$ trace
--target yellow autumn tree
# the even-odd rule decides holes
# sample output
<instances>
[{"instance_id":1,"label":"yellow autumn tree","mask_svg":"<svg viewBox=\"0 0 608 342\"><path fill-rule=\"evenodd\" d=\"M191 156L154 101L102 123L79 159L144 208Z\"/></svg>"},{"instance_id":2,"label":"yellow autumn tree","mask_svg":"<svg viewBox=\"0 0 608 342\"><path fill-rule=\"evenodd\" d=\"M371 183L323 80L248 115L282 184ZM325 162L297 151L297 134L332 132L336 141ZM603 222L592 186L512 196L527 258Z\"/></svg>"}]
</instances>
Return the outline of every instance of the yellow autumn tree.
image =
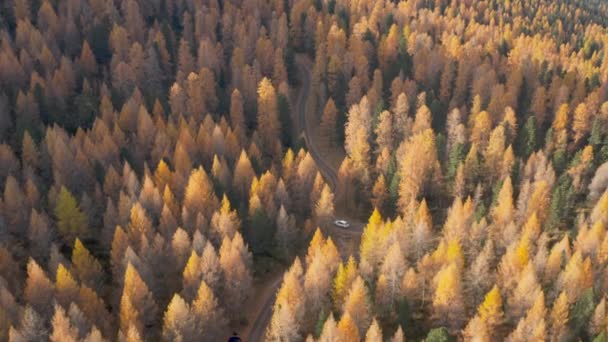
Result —
<instances>
[{"instance_id":1,"label":"yellow autumn tree","mask_svg":"<svg viewBox=\"0 0 608 342\"><path fill-rule=\"evenodd\" d=\"M461 275L458 267L455 263L451 263L440 270L434 278L435 290L432 303L433 315L434 320L441 326L446 326L451 333L455 333L461 329L464 323L465 315L465 309L462 294L462 288Z\"/></svg>"},{"instance_id":2,"label":"yellow autumn tree","mask_svg":"<svg viewBox=\"0 0 608 342\"><path fill-rule=\"evenodd\" d=\"M277 97L275 89L271 82L268 78L263 78L258 85L258 107L257 126L262 143L262 148L267 155L275 156L275 146L280 133L280 125L277 102Z\"/></svg>"},{"instance_id":3,"label":"yellow autumn tree","mask_svg":"<svg viewBox=\"0 0 608 342\"><path fill-rule=\"evenodd\" d=\"M550 332L552 341L562 341L566 339L568 335L569 307L568 298L565 292L561 292L557 299L554 301L552 309L549 315Z\"/></svg>"},{"instance_id":4,"label":"yellow autumn tree","mask_svg":"<svg viewBox=\"0 0 608 342\"><path fill-rule=\"evenodd\" d=\"M504 315L502 306L503 304L501 294L499 289L495 284L491 291L487 293L483 302L478 309L478 314L480 318L488 328L491 336L492 332L503 323Z\"/></svg>"},{"instance_id":5,"label":"yellow autumn tree","mask_svg":"<svg viewBox=\"0 0 608 342\"><path fill-rule=\"evenodd\" d=\"M425 195L425 190L428 190L431 180L437 180L439 169L435 139L432 129L428 129L415 135L407 141L403 149L403 155L398 157L401 162L399 169L400 180L399 189L399 207L402 213L406 213L409 207L415 203L418 196Z\"/></svg>"},{"instance_id":6,"label":"yellow autumn tree","mask_svg":"<svg viewBox=\"0 0 608 342\"><path fill-rule=\"evenodd\" d=\"M355 341L360 341L359 329L348 312L346 312L342 317L338 323L337 330L340 342Z\"/></svg>"}]
</instances>

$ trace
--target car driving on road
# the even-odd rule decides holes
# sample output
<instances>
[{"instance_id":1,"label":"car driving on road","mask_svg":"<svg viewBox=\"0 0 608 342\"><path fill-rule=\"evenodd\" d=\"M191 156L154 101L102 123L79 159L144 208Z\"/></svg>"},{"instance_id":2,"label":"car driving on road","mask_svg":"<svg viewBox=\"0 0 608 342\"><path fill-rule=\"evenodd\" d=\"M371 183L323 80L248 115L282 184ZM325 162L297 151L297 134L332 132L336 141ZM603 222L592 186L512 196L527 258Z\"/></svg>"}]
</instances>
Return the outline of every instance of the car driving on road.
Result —
<instances>
[{"instance_id":1,"label":"car driving on road","mask_svg":"<svg viewBox=\"0 0 608 342\"><path fill-rule=\"evenodd\" d=\"M351 225L345 220L335 220L334 223L337 226L343 228L347 228Z\"/></svg>"}]
</instances>

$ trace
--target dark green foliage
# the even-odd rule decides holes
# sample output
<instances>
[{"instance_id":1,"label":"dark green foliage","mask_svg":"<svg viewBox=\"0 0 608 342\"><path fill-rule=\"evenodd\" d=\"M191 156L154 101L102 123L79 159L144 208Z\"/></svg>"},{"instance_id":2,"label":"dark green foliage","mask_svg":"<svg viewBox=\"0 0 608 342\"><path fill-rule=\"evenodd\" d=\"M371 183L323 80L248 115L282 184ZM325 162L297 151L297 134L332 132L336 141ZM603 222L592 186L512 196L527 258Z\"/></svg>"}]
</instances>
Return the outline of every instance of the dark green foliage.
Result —
<instances>
[{"instance_id":1,"label":"dark green foliage","mask_svg":"<svg viewBox=\"0 0 608 342\"><path fill-rule=\"evenodd\" d=\"M406 38L402 33L399 40L398 55L398 63L401 69L405 76L411 77L412 67L412 57L407 51L407 42Z\"/></svg>"},{"instance_id":2,"label":"dark green foliage","mask_svg":"<svg viewBox=\"0 0 608 342\"><path fill-rule=\"evenodd\" d=\"M285 65L287 71L287 75L288 81L291 85L293 85L298 81L297 76L297 70L295 60L295 55L293 47L289 44L288 44L284 53Z\"/></svg>"},{"instance_id":3,"label":"dark green foliage","mask_svg":"<svg viewBox=\"0 0 608 342\"><path fill-rule=\"evenodd\" d=\"M592 288L588 288L584 293L572 307L570 311L570 319L569 324L572 336L577 336L585 340L589 339L587 327L595 308L594 297L594 292Z\"/></svg>"},{"instance_id":4,"label":"dark green foliage","mask_svg":"<svg viewBox=\"0 0 608 342\"><path fill-rule=\"evenodd\" d=\"M476 208L474 217L476 222L477 222L487 214L487 208L485 204L486 203L481 202Z\"/></svg>"},{"instance_id":5,"label":"dark green foliage","mask_svg":"<svg viewBox=\"0 0 608 342\"><path fill-rule=\"evenodd\" d=\"M74 112L70 115L66 115L63 121L58 123L66 128L69 132L75 132L80 127L85 128L89 128L98 114L99 105L97 101L97 97L92 94L86 93L81 93L74 98Z\"/></svg>"},{"instance_id":6,"label":"dark green foliage","mask_svg":"<svg viewBox=\"0 0 608 342\"><path fill-rule=\"evenodd\" d=\"M335 0L331 0L327 2L327 10L329 14L334 14L336 2Z\"/></svg>"},{"instance_id":7,"label":"dark green foliage","mask_svg":"<svg viewBox=\"0 0 608 342\"><path fill-rule=\"evenodd\" d=\"M146 97L149 107L152 107L155 100L164 100L166 93L164 84L166 80L159 62L158 53L156 47L151 47L146 50L143 68L145 77L143 81L142 90Z\"/></svg>"},{"instance_id":8,"label":"dark green foliage","mask_svg":"<svg viewBox=\"0 0 608 342\"><path fill-rule=\"evenodd\" d=\"M410 303L404 299L400 299L396 304L397 318L395 324L404 327L408 327L408 334L411 336L419 336L423 333L421 330L421 325L415 323L413 315L414 313L414 309Z\"/></svg>"},{"instance_id":9,"label":"dark green foliage","mask_svg":"<svg viewBox=\"0 0 608 342\"><path fill-rule=\"evenodd\" d=\"M432 126L435 132L441 132L445 130L446 117L447 111L447 107L442 103L433 95L430 102L429 108L432 114Z\"/></svg>"},{"instance_id":10,"label":"dark green foliage","mask_svg":"<svg viewBox=\"0 0 608 342\"><path fill-rule=\"evenodd\" d=\"M606 336L606 332L602 332L602 333L596 336L593 340L593 342L608 342L608 337Z\"/></svg>"},{"instance_id":11,"label":"dark green foliage","mask_svg":"<svg viewBox=\"0 0 608 342\"><path fill-rule=\"evenodd\" d=\"M568 174L563 174L558 180L557 184L554 188L551 199L548 223L548 227L554 229L565 229L571 226L574 206L574 190L572 186L572 180Z\"/></svg>"},{"instance_id":12,"label":"dark green foliage","mask_svg":"<svg viewBox=\"0 0 608 342\"><path fill-rule=\"evenodd\" d=\"M282 94L280 94L277 96L279 116L279 120L281 124L281 142L284 147L294 147L295 141L294 143L295 135L293 132L291 114L291 110L288 99Z\"/></svg>"},{"instance_id":13,"label":"dark green foliage","mask_svg":"<svg viewBox=\"0 0 608 342\"><path fill-rule=\"evenodd\" d=\"M323 327L326 321L329 316L328 313L326 313L325 309L321 309L319 313L317 321L315 325L314 335L316 338L320 337L321 333L322 333Z\"/></svg>"},{"instance_id":14,"label":"dark green foliage","mask_svg":"<svg viewBox=\"0 0 608 342\"><path fill-rule=\"evenodd\" d=\"M566 168L568 160L567 153L565 149L563 148L559 148L554 152L552 160L553 164L553 166L557 174L563 172Z\"/></svg>"},{"instance_id":15,"label":"dark green foliage","mask_svg":"<svg viewBox=\"0 0 608 342\"><path fill-rule=\"evenodd\" d=\"M396 208L399 196L399 188L400 178L398 172L394 172L390 178L390 182L388 188L388 197L386 205L387 209L389 213L393 213Z\"/></svg>"},{"instance_id":16,"label":"dark green foliage","mask_svg":"<svg viewBox=\"0 0 608 342\"><path fill-rule=\"evenodd\" d=\"M459 165L466 157L466 148L464 144L457 144L449 151L449 155L447 169L447 175L448 179L453 180Z\"/></svg>"},{"instance_id":17,"label":"dark green foliage","mask_svg":"<svg viewBox=\"0 0 608 342\"><path fill-rule=\"evenodd\" d=\"M600 48L600 44L591 39L587 39L584 43L583 50L584 57L587 59L591 58L594 52L598 51Z\"/></svg>"},{"instance_id":18,"label":"dark green foliage","mask_svg":"<svg viewBox=\"0 0 608 342\"><path fill-rule=\"evenodd\" d=\"M588 141L591 145L595 148L602 143L603 132L602 131L601 123L600 119L596 117L593 122L591 129L591 130Z\"/></svg>"},{"instance_id":19,"label":"dark green foliage","mask_svg":"<svg viewBox=\"0 0 608 342\"><path fill-rule=\"evenodd\" d=\"M526 159L533 152L538 148L536 122L535 116L530 116L527 120L523 128L519 133L517 153L523 158Z\"/></svg>"},{"instance_id":20,"label":"dark green foliage","mask_svg":"<svg viewBox=\"0 0 608 342\"><path fill-rule=\"evenodd\" d=\"M273 255L273 244L276 227L273 221L268 216L263 209L257 209L250 217L247 225L244 230L244 236L253 254L264 255Z\"/></svg>"},{"instance_id":21,"label":"dark green foliage","mask_svg":"<svg viewBox=\"0 0 608 342\"><path fill-rule=\"evenodd\" d=\"M450 341L450 338L447 329L443 327L439 327L441 328L437 328L430 330L427 336L424 341L427 342L446 342Z\"/></svg>"},{"instance_id":22,"label":"dark green foliage","mask_svg":"<svg viewBox=\"0 0 608 342\"><path fill-rule=\"evenodd\" d=\"M109 45L109 37L111 29L111 26L108 18L104 18L104 20L95 23L90 30L87 35L87 39L93 52L94 53L98 63L105 64L109 62L112 56Z\"/></svg>"}]
</instances>

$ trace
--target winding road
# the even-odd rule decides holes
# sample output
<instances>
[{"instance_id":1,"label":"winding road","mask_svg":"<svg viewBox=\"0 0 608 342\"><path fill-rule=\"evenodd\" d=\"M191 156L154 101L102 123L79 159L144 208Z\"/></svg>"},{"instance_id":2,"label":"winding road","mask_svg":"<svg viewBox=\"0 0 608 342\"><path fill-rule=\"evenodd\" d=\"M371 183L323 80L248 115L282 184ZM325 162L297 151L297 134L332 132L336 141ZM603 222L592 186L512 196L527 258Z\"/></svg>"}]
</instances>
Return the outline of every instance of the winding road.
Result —
<instances>
[{"instance_id":1,"label":"winding road","mask_svg":"<svg viewBox=\"0 0 608 342\"><path fill-rule=\"evenodd\" d=\"M303 137L309 152L326 182L332 189L334 193L337 185L337 174L323 158L317 149L311 138L312 136L308 120L307 119L307 108L310 89L310 72L305 65L309 64L303 61L304 57L298 55L296 62L302 84L296 107L298 111L299 125L300 128L303 132Z\"/></svg>"},{"instance_id":2,"label":"winding road","mask_svg":"<svg viewBox=\"0 0 608 342\"><path fill-rule=\"evenodd\" d=\"M310 125L307 119L307 108L310 91L310 63L305 56L300 55L296 57L296 62L301 81L301 85L294 108L297 108L298 123L308 150L316 164L319 171L334 192L337 186L337 173L323 157L316 146L313 142ZM243 333L242 338L244 342L260 342L264 341L266 329L271 319L276 294L282 282L282 274L274 276L269 282L269 286L257 295L265 297L257 301L264 304L258 309L252 325ZM353 218L347 217L351 225L348 229L344 229L335 227L330 227L328 233L337 244L341 251L340 245L347 244L357 246L365 224Z\"/></svg>"}]
</instances>

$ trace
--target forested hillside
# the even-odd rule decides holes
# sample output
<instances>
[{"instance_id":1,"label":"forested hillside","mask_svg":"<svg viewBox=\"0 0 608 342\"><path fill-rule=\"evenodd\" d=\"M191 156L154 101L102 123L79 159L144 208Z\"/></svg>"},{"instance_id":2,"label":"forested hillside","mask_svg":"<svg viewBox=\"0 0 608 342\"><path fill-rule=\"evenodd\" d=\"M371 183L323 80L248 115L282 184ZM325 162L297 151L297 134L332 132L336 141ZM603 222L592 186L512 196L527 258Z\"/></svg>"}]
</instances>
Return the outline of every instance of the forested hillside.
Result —
<instances>
[{"instance_id":1,"label":"forested hillside","mask_svg":"<svg viewBox=\"0 0 608 342\"><path fill-rule=\"evenodd\" d=\"M511 1L423 0L5 0L0 2L0 341L225 341L233 330L252 326L250 300L264 293L259 288L276 273L285 271L261 339L269 341L553 341L607 341L608 239L608 73L608 3L598 0L515 0ZM363 230L334 227L334 218L367 221ZM356 252L345 250L342 232L356 236Z\"/></svg>"}]
</instances>

